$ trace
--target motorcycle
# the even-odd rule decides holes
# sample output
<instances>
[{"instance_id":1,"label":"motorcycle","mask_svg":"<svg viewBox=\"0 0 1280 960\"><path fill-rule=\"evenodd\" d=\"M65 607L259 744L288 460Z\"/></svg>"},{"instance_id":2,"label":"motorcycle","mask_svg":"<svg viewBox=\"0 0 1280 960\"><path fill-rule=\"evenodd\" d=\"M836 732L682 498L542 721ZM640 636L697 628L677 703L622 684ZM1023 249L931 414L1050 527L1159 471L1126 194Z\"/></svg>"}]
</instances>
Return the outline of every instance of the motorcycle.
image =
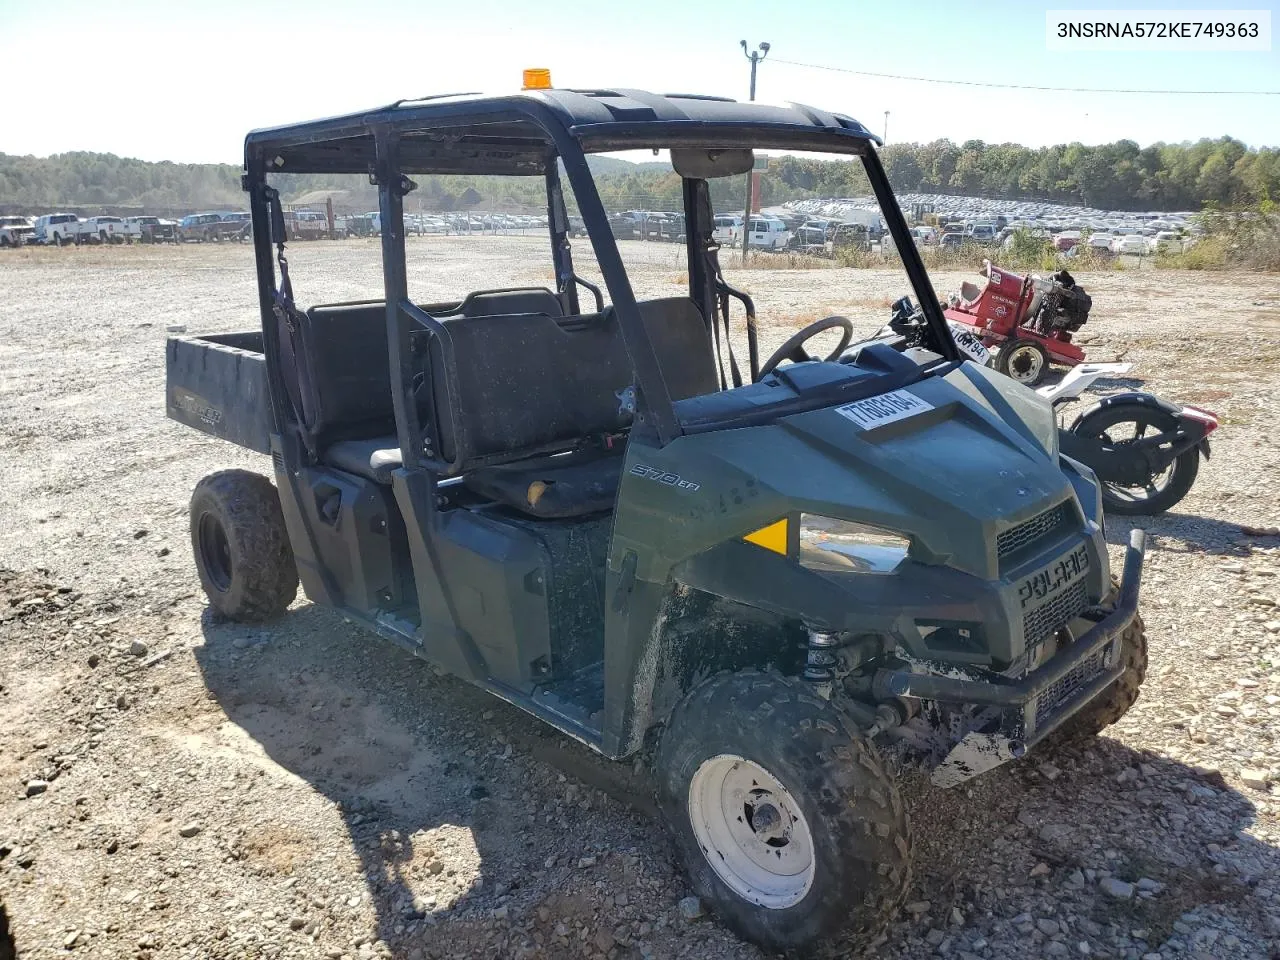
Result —
<instances>
[{"instance_id":1,"label":"motorcycle","mask_svg":"<svg viewBox=\"0 0 1280 960\"><path fill-rule=\"evenodd\" d=\"M1201 456L1210 459L1209 435L1220 425L1214 413L1195 406L1174 404L1149 393L1132 391L1106 396L1077 416L1067 428L1059 422L1059 452L1091 468L1101 481L1104 510L1118 515L1152 515L1166 512L1182 500L1195 482ZM1040 387L1036 392L1050 401L1055 411L1077 400L1100 378L1121 376L1133 369L1130 363L1085 363L1073 367L1058 384ZM902 349L925 346L925 317L906 296L893 304L891 321L875 336ZM959 349L969 360L984 366L994 366L991 352L965 326L947 321Z\"/></svg>"},{"instance_id":2,"label":"motorcycle","mask_svg":"<svg viewBox=\"0 0 1280 960\"><path fill-rule=\"evenodd\" d=\"M1201 456L1210 459L1209 435L1220 425L1216 415L1199 407L1175 404L1149 393L1132 391L1106 396L1075 418L1068 429L1059 428L1059 452L1090 467L1102 483L1102 497L1105 510L1122 515L1153 515L1167 511L1183 499L1196 480ZM1100 377L1123 375L1133 368L1130 363L1084 363L1072 369L1058 384L1037 389L1057 409L1077 399Z\"/></svg>"}]
</instances>

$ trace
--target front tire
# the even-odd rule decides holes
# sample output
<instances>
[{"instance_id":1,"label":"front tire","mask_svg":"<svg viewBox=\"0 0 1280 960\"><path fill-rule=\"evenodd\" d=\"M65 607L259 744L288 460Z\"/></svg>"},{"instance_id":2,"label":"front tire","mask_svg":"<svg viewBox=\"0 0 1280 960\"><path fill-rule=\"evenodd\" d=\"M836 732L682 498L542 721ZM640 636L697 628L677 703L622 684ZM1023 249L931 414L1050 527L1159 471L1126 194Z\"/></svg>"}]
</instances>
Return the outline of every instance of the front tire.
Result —
<instances>
[{"instance_id":1,"label":"front tire","mask_svg":"<svg viewBox=\"0 0 1280 960\"><path fill-rule=\"evenodd\" d=\"M1071 717L1052 735L1060 742L1073 742L1095 737L1107 727L1119 721L1137 701L1148 667L1148 645L1143 619L1136 613L1134 619L1122 635L1121 655L1125 661L1125 669L1119 678L1083 708ZM1103 608L1110 609L1114 603L1118 588Z\"/></svg>"},{"instance_id":2,"label":"front tire","mask_svg":"<svg viewBox=\"0 0 1280 960\"><path fill-rule=\"evenodd\" d=\"M909 820L894 782L850 720L800 682L769 673L748 671L714 676L690 693L672 714L663 735L657 759L659 800L695 892L738 934L771 950L834 952L865 946L881 933L905 897L911 878L911 837Z\"/></svg>"},{"instance_id":3,"label":"front tire","mask_svg":"<svg viewBox=\"0 0 1280 960\"><path fill-rule=\"evenodd\" d=\"M194 555L201 584L214 610L232 620L252 622L272 619L282 615L297 595L298 575L277 491L266 477L244 470L228 470L208 475L197 484L190 503L190 528Z\"/></svg>"},{"instance_id":4,"label":"front tire","mask_svg":"<svg viewBox=\"0 0 1280 960\"><path fill-rule=\"evenodd\" d=\"M1011 341L1002 346L999 352L996 364L997 370L1027 387L1035 387L1041 383L1049 371L1050 363L1047 353L1041 345L1032 339L1020 338Z\"/></svg>"}]
</instances>

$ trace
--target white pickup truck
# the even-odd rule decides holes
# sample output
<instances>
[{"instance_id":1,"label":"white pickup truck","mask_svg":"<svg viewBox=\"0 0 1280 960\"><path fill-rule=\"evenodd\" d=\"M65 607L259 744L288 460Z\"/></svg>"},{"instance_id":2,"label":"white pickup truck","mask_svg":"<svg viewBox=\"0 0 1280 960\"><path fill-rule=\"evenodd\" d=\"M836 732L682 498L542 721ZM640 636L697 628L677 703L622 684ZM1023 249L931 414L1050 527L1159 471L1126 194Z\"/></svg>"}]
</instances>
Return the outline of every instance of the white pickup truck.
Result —
<instances>
[{"instance_id":1,"label":"white pickup truck","mask_svg":"<svg viewBox=\"0 0 1280 960\"><path fill-rule=\"evenodd\" d=\"M125 239L122 218L113 216L95 216L82 220L73 214L59 213L43 215L36 220L34 229L35 243L61 245L69 243L123 243Z\"/></svg>"},{"instance_id":2,"label":"white pickup truck","mask_svg":"<svg viewBox=\"0 0 1280 960\"><path fill-rule=\"evenodd\" d=\"M7 216L0 216L0 247L20 247L29 242L29 238L33 235L34 228L31 220L24 216Z\"/></svg>"},{"instance_id":3,"label":"white pickup truck","mask_svg":"<svg viewBox=\"0 0 1280 960\"><path fill-rule=\"evenodd\" d=\"M108 244L109 243L124 243L126 239L123 219L119 217L106 215L87 218L78 225L79 238L81 242Z\"/></svg>"},{"instance_id":4,"label":"white pickup truck","mask_svg":"<svg viewBox=\"0 0 1280 960\"><path fill-rule=\"evenodd\" d=\"M35 242L41 244L61 245L67 243L74 243L78 241L81 220L76 215L63 213L41 215L35 222L34 231Z\"/></svg>"}]
</instances>

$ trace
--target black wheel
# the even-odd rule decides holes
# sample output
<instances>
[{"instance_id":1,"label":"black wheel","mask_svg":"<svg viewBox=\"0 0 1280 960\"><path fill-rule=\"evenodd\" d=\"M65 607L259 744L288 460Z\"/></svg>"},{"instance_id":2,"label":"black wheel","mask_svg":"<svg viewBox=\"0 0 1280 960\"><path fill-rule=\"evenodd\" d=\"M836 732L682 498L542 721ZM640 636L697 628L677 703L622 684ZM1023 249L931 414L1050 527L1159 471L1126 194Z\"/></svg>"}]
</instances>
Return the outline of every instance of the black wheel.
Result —
<instances>
[{"instance_id":1,"label":"black wheel","mask_svg":"<svg viewBox=\"0 0 1280 960\"><path fill-rule=\"evenodd\" d=\"M1145 679L1148 665L1148 643L1141 615L1137 615L1122 636L1122 656L1125 661L1125 671L1115 682L1069 719L1050 737L1060 742L1069 742L1094 737L1107 727L1121 719L1138 699L1140 688ZM1118 588L1117 584L1104 608L1113 604Z\"/></svg>"},{"instance_id":2,"label":"black wheel","mask_svg":"<svg viewBox=\"0 0 1280 960\"><path fill-rule=\"evenodd\" d=\"M1200 455L1198 448L1193 447L1181 454L1164 470L1148 475L1141 483L1123 484L1112 481L1100 481L1104 510L1119 515L1154 515L1167 511L1183 499L1191 488L1198 474ZM1144 404L1124 403L1087 413L1072 431L1076 434L1119 446L1166 431L1173 431L1179 426L1175 417L1159 408Z\"/></svg>"},{"instance_id":3,"label":"black wheel","mask_svg":"<svg viewBox=\"0 0 1280 960\"><path fill-rule=\"evenodd\" d=\"M194 556L202 586L213 608L223 615L237 621L259 621L281 616L297 595L298 576L277 491L268 478L244 470L228 470L206 476L196 487L190 503L190 525Z\"/></svg>"},{"instance_id":4,"label":"black wheel","mask_svg":"<svg viewBox=\"0 0 1280 960\"><path fill-rule=\"evenodd\" d=\"M757 670L714 676L690 693L672 714L662 737L657 759L659 800L695 892L739 935L777 951L841 952L866 945L882 932L906 894L911 877L911 838L909 820L894 782L851 721L800 682Z\"/></svg>"},{"instance_id":5,"label":"black wheel","mask_svg":"<svg viewBox=\"0 0 1280 960\"><path fill-rule=\"evenodd\" d=\"M1041 383L1049 370L1050 362L1047 353L1041 345L1035 341L1026 338L1008 341L1000 348L996 363L996 370L1029 387L1035 387Z\"/></svg>"}]
</instances>

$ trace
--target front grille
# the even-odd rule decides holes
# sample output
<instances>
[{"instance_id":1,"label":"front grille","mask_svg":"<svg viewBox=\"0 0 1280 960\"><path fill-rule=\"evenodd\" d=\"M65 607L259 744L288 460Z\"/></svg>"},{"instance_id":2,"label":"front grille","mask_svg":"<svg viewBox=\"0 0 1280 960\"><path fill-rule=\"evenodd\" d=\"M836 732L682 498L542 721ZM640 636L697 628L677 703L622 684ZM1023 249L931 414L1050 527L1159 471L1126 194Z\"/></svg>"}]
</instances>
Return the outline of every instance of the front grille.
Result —
<instances>
[{"instance_id":1,"label":"front grille","mask_svg":"<svg viewBox=\"0 0 1280 960\"><path fill-rule=\"evenodd\" d=\"M1070 522L1070 501L1065 501L999 534L997 538L997 553L1001 560L1019 553L1056 533L1066 524Z\"/></svg>"},{"instance_id":2,"label":"front grille","mask_svg":"<svg viewBox=\"0 0 1280 960\"><path fill-rule=\"evenodd\" d=\"M1087 587L1084 578L1078 580L1060 594L1039 607L1024 614L1023 623L1023 632L1025 647L1029 651L1051 637L1060 628L1079 615L1088 605Z\"/></svg>"},{"instance_id":3,"label":"front grille","mask_svg":"<svg viewBox=\"0 0 1280 960\"><path fill-rule=\"evenodd\" d=\"M1104 646L1042 692L1036 699L1036 713L1037 723L1041 723L1050 716L1061 706L1082 686L1092 680L1102 672L1105 667L1105 658L1108 647Z\"/></svg>"}]
</instances>

